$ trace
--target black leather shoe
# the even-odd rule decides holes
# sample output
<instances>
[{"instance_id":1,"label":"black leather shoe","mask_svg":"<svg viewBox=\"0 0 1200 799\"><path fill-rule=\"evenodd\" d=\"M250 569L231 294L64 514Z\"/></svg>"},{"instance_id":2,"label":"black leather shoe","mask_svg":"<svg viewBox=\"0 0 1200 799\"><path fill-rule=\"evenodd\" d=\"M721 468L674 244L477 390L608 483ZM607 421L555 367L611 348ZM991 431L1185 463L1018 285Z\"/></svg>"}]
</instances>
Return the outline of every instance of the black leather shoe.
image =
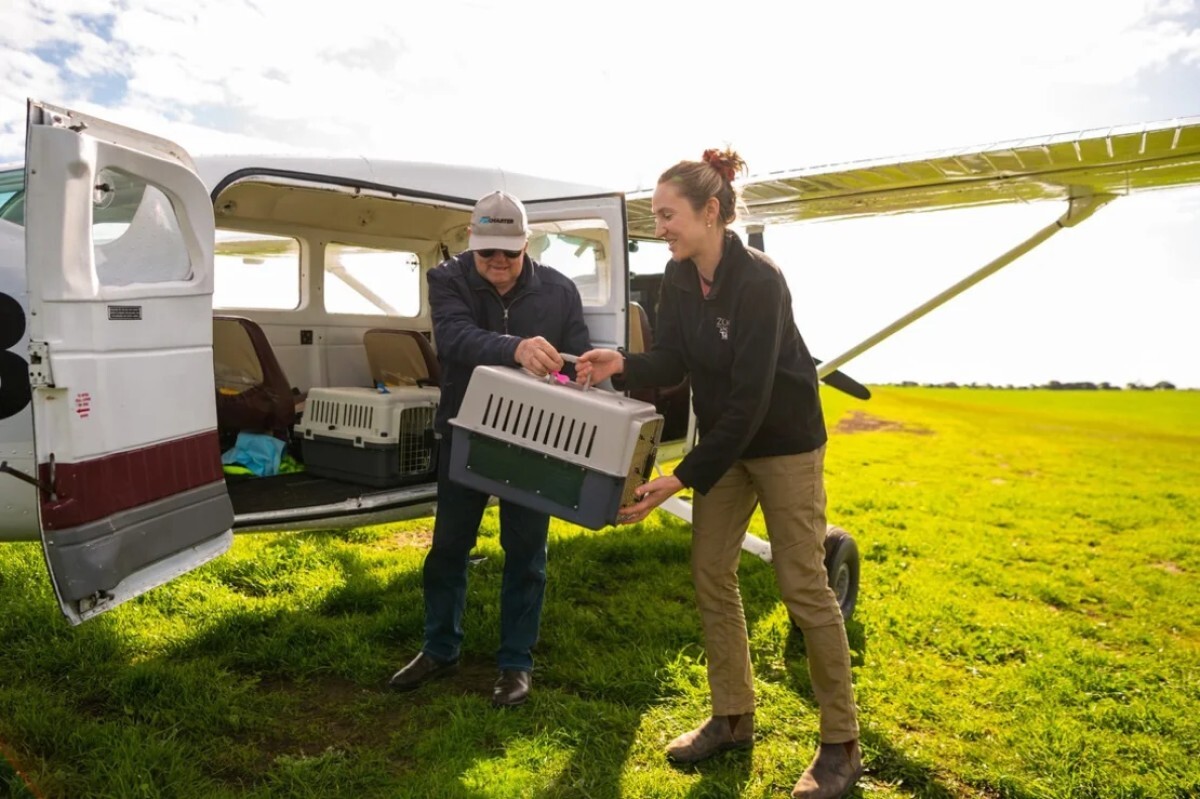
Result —
<instances>
[{"instance_id":1,"label":"black leather shoe","mask_svg":"<svg viewBox=\"0 0 1200 799\"><path fill-rule=\"evenodd\" d=\"M499 707L509 707L521 705L527 700L531 687L531 674L527 671L508 669L503 669L494 687L492 698L493 705Z\"/></svg>"},{"instance_id":2,"label":"black leather shoe","mask_svg":"<svg viewBox=\"0 0 1200 799\"><path fill-rule=\"evenodd\" d=\"M433 679L446 676L452 673L457 669L458 661L440 661L422 651L402 669L394 674L388 683L388 687L393 690L403 691L412 690Z\"/></svg>"}]
</instances>

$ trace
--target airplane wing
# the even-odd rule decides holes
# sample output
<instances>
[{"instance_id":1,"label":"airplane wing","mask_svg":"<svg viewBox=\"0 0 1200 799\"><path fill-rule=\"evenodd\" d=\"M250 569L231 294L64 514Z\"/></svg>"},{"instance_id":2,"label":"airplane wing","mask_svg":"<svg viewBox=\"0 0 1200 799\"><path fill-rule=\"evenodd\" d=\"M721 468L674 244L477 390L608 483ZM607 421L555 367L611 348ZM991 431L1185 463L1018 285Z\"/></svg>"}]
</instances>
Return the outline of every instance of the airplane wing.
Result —
<instances>
[{"instance_id":1,"label":"airplane wing","mask_svg":"<svg viewBox=\"0 0 1200 799\"><path fill-rule=\"evenodd\" d=\"M1101 194L1123 195L1138 191L1200 183L1200 116L1163 122L1014 141L983 147L938 152L910 158L873 160L757 175L740 182L745 203L738 220L747 225L844 218L1006 203L1075 198ZM651 190L628 194L627 209L630 235L636 238L653 238L654 224L650 209Z\"/></svg>"}]
</instances>

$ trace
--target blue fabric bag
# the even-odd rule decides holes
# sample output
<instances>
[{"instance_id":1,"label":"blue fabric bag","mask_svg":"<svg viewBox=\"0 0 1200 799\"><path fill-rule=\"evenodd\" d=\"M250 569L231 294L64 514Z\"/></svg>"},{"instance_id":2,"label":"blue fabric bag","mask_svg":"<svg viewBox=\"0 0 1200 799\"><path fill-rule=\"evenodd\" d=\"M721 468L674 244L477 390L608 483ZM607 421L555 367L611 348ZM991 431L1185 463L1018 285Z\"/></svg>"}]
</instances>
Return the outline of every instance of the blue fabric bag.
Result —
<instances>
[{"instance_id":1,"label":"blue fabric bag","mask_svg":"<svg viewBox=\"0 0 1200 799\"><path fill-rule=\"evenodd\" d=\"M284 442L270 435L240 432L234 447L222 454L222 463L226 465L236 464L245 467L258 476L272 476L278 474L284 446Z\"/></svg>"}]
</instances>

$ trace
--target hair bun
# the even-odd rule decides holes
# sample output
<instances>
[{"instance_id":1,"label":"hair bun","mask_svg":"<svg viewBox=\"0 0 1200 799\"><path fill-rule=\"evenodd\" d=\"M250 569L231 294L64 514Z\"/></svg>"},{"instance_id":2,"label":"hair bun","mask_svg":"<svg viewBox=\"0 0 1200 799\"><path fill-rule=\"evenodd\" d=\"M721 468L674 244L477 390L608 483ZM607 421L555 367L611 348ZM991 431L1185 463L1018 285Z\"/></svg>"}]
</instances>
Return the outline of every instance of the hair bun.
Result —
<instances>
[{"instance_id":1,"label":"hair bun","mask_svg":"<svg viewBox=\"0 0 1200 799\"><path fill-rule=\"evenodd\" d=\"M705 149L702 157L703 161L713 167L726 182L732 183L736 176L738 170L745 168L745 163L740 156L731 150L721 151L715 148Z\"/></svg>"}]
</instances>

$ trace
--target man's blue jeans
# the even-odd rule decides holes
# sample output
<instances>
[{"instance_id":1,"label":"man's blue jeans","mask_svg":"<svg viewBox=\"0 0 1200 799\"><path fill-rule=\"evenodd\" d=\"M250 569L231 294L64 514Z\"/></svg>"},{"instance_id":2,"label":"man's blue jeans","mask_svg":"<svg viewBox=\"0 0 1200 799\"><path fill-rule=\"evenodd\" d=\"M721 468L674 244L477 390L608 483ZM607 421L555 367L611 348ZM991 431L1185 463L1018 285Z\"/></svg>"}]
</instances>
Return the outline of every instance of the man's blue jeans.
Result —
<instances>
[{"instance_id":1,"label":"man's blue jeans","mask_svg":"<svg viewBox=\"0 0 1200 799\"><path fill-rule=\"evenodd\" d=\"M423 577L426 614L424 652L442 662L459 658L463 638L462 617L465 605L469 554L475 545L479 527L489 496L453 482L448 477L451 437L446 435L440 442L437 507L432 545L424 563ZM500 504L500 542L505 554L501 593L501 623L498 665L500 669L533 670L532 648L537 641L546 582L548 515L502 500Z\"/></svg>"}]
</instances>

